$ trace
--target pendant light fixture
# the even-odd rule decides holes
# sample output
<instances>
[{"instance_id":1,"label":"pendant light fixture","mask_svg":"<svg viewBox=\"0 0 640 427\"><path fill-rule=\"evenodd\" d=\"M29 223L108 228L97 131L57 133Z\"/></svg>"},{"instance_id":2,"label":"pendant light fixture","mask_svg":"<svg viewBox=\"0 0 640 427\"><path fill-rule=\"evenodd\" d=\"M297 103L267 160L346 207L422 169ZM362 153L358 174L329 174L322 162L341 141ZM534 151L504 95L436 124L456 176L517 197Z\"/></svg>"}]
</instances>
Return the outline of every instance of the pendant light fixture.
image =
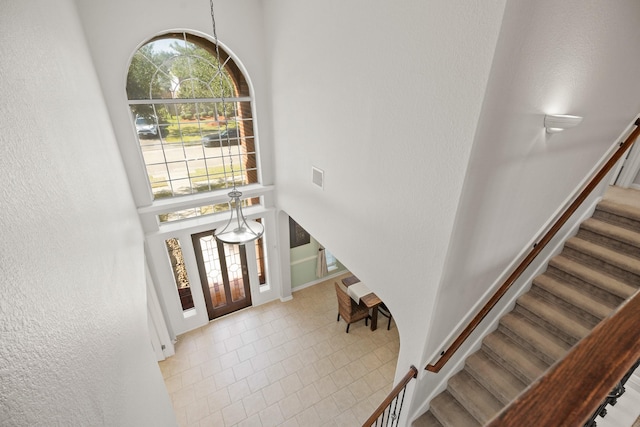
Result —
<instances>
[{"instance_id":1,"label":"pendant light fixture","mask_svg":"<svg viewBox=\"0 0 640 427\"><path fill-rule=\"evenodd\" d=\"M231 215L228 221L224 227L215 231L214 236L218 241L229 244L245 244L253 241L261 237L264 232L264 227L260 222L245 219L242 210L241 192L236 189L235 174L233 166L233 155L231 151L231 143L229 132L225 132L231 171L232 185L232 191L227 194L230 198L229 205ZM219 41L217 36L215 18L214 13L213 0L210 0L210 8L215 46L219 81L220 87L220 97L223 111L222 113L226 120L226 108L225 91L223 82L224 72L220 58L219 45Z\"/></svg>"}]
</instances>

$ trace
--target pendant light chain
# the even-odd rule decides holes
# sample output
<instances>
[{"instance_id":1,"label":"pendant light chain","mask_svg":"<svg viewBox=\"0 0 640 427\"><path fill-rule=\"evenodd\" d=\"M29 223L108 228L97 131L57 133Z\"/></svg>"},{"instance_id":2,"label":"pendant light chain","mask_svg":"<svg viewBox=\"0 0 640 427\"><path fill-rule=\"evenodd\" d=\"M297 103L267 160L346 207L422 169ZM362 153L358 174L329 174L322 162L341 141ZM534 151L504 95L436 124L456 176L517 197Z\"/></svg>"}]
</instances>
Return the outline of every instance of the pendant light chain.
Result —
<instances>
[{"instance_id":1,"label":"pendant light chain","mask_svg":"<svg viewBox=\"0 0 640 427\"><path fill-rule=\"evenodd\" d=\"M210 4L210 11L212 23L213 36L215 44L216 57L217 63L219 81L221 102L222 102L223 115L225 122L227 148L232 176L232 190L235 194L236 188L235 175L233 163L233 156L231 150L231 144L228 131L228 122L226 116L226 109L225 92L223 82L223 70L221 60L220 58L219 43L216 26L215 17L213 0L209 0ZM221 129L219 125L217 129Z\"/></svg>"},{"instance_id":2,"label":"pendant light chain","mask_svg":"<svg viewBox=\"0 0 640 427\"><path fill-rule=\"evenodd\" d=\"M236 189L235 173L233 163L233 156L231 148L231 142L228 130L228 122L226 114L226 104L224 84L224 76L222 64L220 57L220 51L215 19L213 4L213 0L209 0L213 31L220 89L220 97L222 104L227 146L232 178L232 191L227 194L231 198L229 204L231 215L226 225L221 230L217 230L214 234L216 240L229 244L238 244L242 245L254 241L262 236L264 232L264 226L259 222L252 220L247 220L242 213L241 192ZM233 229L234 211L236 218L237 226ZM219 118L218 113L218 129L220 129ZM236 127L237 125L237 116L236 118Z\"/></svg>"}]
</instances>

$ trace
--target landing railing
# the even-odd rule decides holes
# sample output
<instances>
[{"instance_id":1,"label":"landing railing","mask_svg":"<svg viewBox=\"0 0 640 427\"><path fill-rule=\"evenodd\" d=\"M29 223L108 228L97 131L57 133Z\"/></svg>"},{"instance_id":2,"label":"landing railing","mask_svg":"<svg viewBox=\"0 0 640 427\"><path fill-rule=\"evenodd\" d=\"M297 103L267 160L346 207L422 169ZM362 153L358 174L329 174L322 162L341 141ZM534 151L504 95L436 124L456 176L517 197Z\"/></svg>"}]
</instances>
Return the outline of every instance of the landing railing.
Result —
<instances>
[{"instance_id":1,"label":"landing railing","mask_svg":"<svg viewBox=\"0 0 640 427\"><path fill-rule=\"evenodd\" d=\"M607 413L607 408L610 404L612 406L616 404L618 399L625 393L625 384L635 370L640 364L640 359L639 359L609 393L604 400L584 425L584 427L597 427L596 417L605 417Z\"/></svg>"},{"instance_id":2,"label":"landing railing","mask_svg":"<svg viewBox=\"0 0 640 427\"><path fill-rule=\"evenodd\" d=\"M552 366L548 372L529 387L498 415L485 426L487 427L518 427L531 425L533 419L536 426L583 426L620 379L629 371L640 357L640 329L637 325L640 314L640 290L634 296L623 304L615 313L598 324L591 333L576 344L561 361Z\"/></svg>"},{"instance_id":3,"label":"landing railing","mask_svg":"<svg viewBox=\"0 0 640 427\"><path fill-rule=\"evenodd\" d=\"M412 365L409 371L397 385L393 389L390 393L363 425L363 427L380 426L398 426L401 411L403 406L405 393L407 385L412 379L417 377L418 369Z\"/></svg>"},{"instance_id":4,"label":"landing railing","mask_svg":"<svg viewBox=\"0 0 640 427\"><path fill-rule=\"evenodd\" d=\"M466 340L481 322L489 313L534 260L542 251L591 193L600 183L625 153L633 144L640 133L640 118L633 123L636 127L616 151L594 176L571 204L566 209L559 218L515 269L467 326L446 350L441 353L440 357L435 363L427 365L425 369L435 373L439 372Z\"/></svg>"}]
</instances>

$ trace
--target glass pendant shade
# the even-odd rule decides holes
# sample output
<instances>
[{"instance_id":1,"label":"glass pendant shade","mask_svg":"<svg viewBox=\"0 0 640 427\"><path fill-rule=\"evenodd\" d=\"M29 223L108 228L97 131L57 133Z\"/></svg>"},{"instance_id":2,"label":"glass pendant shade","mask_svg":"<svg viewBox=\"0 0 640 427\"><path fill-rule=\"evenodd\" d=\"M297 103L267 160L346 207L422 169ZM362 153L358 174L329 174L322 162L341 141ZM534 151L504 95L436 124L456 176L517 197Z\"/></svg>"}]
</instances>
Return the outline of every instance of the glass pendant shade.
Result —
<instances>
[{"instance_id":1,"label":"glass pendant shade","mask_svg":"<svg viewBox=\"0 0 640 427\"><path fill-rule=\"evenodd\" d=\"M243 194L235 189L228 194L231 199L229 203L231 208L231 217L225 226L214 233L215 238L219 241L229 244L245 244L260 238L264 232L264 226L260 223L256 221L246 219L242 213L240 197Z\"/></svg>"}]
</instances>

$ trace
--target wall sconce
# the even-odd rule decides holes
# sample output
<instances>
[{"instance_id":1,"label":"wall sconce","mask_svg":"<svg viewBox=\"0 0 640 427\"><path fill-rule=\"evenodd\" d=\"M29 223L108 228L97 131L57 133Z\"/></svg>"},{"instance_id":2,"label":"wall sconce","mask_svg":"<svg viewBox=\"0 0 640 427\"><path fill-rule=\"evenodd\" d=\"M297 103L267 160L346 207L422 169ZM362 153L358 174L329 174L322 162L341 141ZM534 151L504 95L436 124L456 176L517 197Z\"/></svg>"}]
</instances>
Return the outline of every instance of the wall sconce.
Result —
<instances>
[{"instance_id":1,"label":"wall sconce","mask_svg":"<svg viewBox=\"0 0 640 427\"><path fill-rule=\"evenodd\" d=\"M544 120L544 125L547 133L552 134L557 133L562 131L576 126L582 122L583 117L571 115L545 115Z\"/></svg>"}]
</instances>

